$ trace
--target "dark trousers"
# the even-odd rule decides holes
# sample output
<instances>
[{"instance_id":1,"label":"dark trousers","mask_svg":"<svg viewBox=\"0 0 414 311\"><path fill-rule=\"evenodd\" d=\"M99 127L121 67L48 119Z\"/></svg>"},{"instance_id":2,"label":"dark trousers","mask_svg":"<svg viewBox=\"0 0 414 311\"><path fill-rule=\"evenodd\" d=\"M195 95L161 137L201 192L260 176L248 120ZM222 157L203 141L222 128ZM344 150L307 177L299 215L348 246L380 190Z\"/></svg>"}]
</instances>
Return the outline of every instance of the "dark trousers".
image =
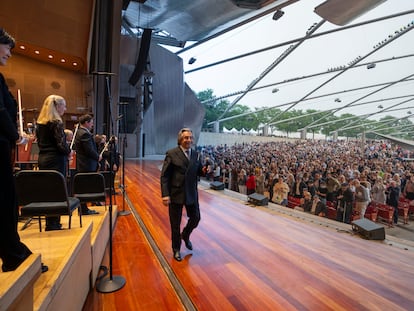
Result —
<instances>
[{"instance_id":1,"label":"dark trousers","mask_svg":"<svg viewBox=\"0 0 414 311\"><path fill-rule=\"evenodd\" d=\"M171 230L172 247L173 251L179 251L181 246L181 235L180 228L182 216L183 204L169 204L169 214ZM199 205L197 204L195 205L185 205L188 220L182 232L183 238L188 239L193 230L197 227L200 220L200 214Z\"/></svg>"},{"instance_id":2,"label":"dark trousers","mask_svg":"<svg viewBox=\"0 0 414 311\"><path fill-rule=\"evenodd\" d=\"M393 214L393 222L394 224L398 224L398 222L399 212L398 207L393 206L394 209Z\"/></svg>"},{"instance_id":3,"label":"dark trousers","mask_svg":"<svg viewBox=\"0 0 414 311\"><path fill-rule=\"evenodd\" d=\"M353 210L352 204L344 204L341 202L338 203L338 204L336 220L341 222L348 223L348 224L351 223L352 208ZM345 216L344 214L345 211Z\"/></svg>"},{"instance_id":4,"label":"dark trousers","mask_svg":"<svg viewBox=\"0 0 414 311\"><path fill-rule=\"evenodd\" d=\"M1 174L0 183L0 202L1 206L0 211L0 257L3 262L2 268L4 272L14 270L32 253L20 240L17 229L18 216L18 212L15 187L12 167L11 162L11 154L10 143L0 140L0 170Z\"/></svg>"}]
</instances>

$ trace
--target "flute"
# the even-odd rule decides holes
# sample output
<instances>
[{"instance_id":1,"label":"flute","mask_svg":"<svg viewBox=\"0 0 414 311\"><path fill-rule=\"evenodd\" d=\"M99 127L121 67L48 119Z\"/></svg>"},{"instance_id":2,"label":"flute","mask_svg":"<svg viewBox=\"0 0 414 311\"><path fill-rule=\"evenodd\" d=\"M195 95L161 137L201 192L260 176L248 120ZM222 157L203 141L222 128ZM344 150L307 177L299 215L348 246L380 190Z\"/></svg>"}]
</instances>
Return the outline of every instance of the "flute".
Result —
<instances>
[{"instance_id":1,"label":"flute","mask_svg":"<svg viewBox=\"0 0 414 311\"><path fill-rule=\"evenodd\" d=\"M77 132L79 127L79 122L77 125L76 123L75 131L70 145L70 149L73 150L73 146Z\"/></svg>"},{"instance_id":2,"label":"flute","mask_svg":"<svg viewBox=\"0 0 414 311\"><path fill-rule=\"evenodd\" d=\"M109 140L107 143L105 143L104 147L99 155L100 156L102 156L105 151L107 148L110 142Z\"/></svg>"},{"instance_id":3,"label":"flute","mask_svg":"<svg viewBox=\"0 0 414 311\"><path fill-rule=\"evenodd\" d=\"M23 124L22 107L21 98L21 94L20 89L17 90L18 100L18 108L19 126L19 135L22 137L24 137Z\"/></svg>"}]
</instances>

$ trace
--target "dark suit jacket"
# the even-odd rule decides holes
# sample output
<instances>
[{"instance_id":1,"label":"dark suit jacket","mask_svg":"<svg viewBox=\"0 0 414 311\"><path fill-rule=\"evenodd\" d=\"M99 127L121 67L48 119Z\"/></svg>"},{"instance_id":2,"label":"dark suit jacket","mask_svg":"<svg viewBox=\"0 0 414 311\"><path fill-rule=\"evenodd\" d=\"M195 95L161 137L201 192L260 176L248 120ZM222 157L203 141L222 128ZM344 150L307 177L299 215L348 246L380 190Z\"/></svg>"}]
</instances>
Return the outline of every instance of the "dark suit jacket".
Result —
<instances>
[{"instance_id":1,"label":"dark suit jacket","mask_svg":"<svg viewBox=\"0 0 414 311\"><path fill-rule=\"evenodd\" d=\"M189 160L179 146L167 151L164 161L161 173L161 189L162 197L170 196L171 203L175 204L198 205L198 192L197 188L198 178L202 173L202 165L199 159L198 153L194 150L191 151L191 159Z\"/></svg>"},{"instance_id":2,"label":"dark suit jacket","mask_svg":"<svg viewBox=\"0 0 414 311\"><path fill-rule=\"evenodd\" d=\"M17 104L12 96L9 91L4 78L2 74L0 74L0 139L9 142L14 145L16 141L19 137L17 130L17 124L16 120L17 110Z\"/></svg>"},{"instance_id":3,"label":"dark suit jacket","mask_svg":"<svg viewBox=\"0 0 414 311\"><path fill-rule=\"evenodd\" d=\"M79 127L78 131L77 131L74 143L76 152L76 168L78 172L93 172L97 171L98 167L98 162L99 156L93 134L91 134L86 128Z\"/></svg>"}]
</instances>

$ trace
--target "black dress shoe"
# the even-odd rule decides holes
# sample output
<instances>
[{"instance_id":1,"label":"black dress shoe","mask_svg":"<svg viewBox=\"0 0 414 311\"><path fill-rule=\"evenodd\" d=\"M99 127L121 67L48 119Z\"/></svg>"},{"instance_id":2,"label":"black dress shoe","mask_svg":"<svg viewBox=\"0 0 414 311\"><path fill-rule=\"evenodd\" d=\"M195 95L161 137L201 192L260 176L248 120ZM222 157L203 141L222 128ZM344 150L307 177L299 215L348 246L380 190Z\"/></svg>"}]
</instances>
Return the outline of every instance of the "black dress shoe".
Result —
<instances>
[{"instance_id":1,"label":"black dress shoe","mask_svg":"<svg viewBox=\"0 0 414 311\"><path fill-rule=\"evenodd\" d=\"M190 242L189 238L186 238L182 237L182 238L185 243L186 248L190 250L193 250L193 247L191 241Z\"/></svg>"},{"instance_id":2,"label":"black dress shoe","mask_svg":"<svg viewBox=\"0 0 414 311\"><path fill-rule=\"evenodd\" d=\"M182 257L181 256L180 251L174 251L174 259L178 261L182 261Z\"/></svg>"},{"instance_id":3,"label":"black dress shoe","mask_svg":"<svg viewBox=\"0 0 414 311\"><path fill-rule=\"evenodd\" d=\"M48 266L43 264L42 262L41 265L41 273L43 273L47 272L49 268L48 267Z\"/></svg>"},{"instance_id":4,"label":"black dress shoe","mask_svg":"<svg viewBox=\"0 0 414 311\"><path fill-rule=\"evenodd\" d=\"M98 214L100 213L94 210L89 209L85 211L82 211L82 215L93 215Z\"/></svg>"},{"instance_id":5,"label":"black dress shoe","mask_svg":"<svg viewBox=\"0 0 414 311\"><path fill-rule=\"evenodd\" d=\"M51 231L58 230L62 230L62 224L58 223L51 223L53 224L46 225L45 231Z\"/></svg>"}]
</instances>

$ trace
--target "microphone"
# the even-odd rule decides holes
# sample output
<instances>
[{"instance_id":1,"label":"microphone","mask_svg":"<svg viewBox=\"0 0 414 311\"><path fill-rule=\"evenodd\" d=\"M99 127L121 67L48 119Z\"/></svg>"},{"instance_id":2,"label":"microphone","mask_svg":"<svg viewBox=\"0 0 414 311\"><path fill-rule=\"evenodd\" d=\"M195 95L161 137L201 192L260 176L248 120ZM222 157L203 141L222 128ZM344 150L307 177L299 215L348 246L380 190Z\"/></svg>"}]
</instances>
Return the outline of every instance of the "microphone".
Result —
<instances>
[{"instance_id":1,"label":"microphone","mask_svg":"<svg viewBox=\"0 0 414 311\"><path fill-rule=\"evenodd\" d=\"M112 75L116 75L115 73L102 71L95 71L91 73L93 74L91 75L104 75L108 76Z\"/></svg>"}]
</instances>

